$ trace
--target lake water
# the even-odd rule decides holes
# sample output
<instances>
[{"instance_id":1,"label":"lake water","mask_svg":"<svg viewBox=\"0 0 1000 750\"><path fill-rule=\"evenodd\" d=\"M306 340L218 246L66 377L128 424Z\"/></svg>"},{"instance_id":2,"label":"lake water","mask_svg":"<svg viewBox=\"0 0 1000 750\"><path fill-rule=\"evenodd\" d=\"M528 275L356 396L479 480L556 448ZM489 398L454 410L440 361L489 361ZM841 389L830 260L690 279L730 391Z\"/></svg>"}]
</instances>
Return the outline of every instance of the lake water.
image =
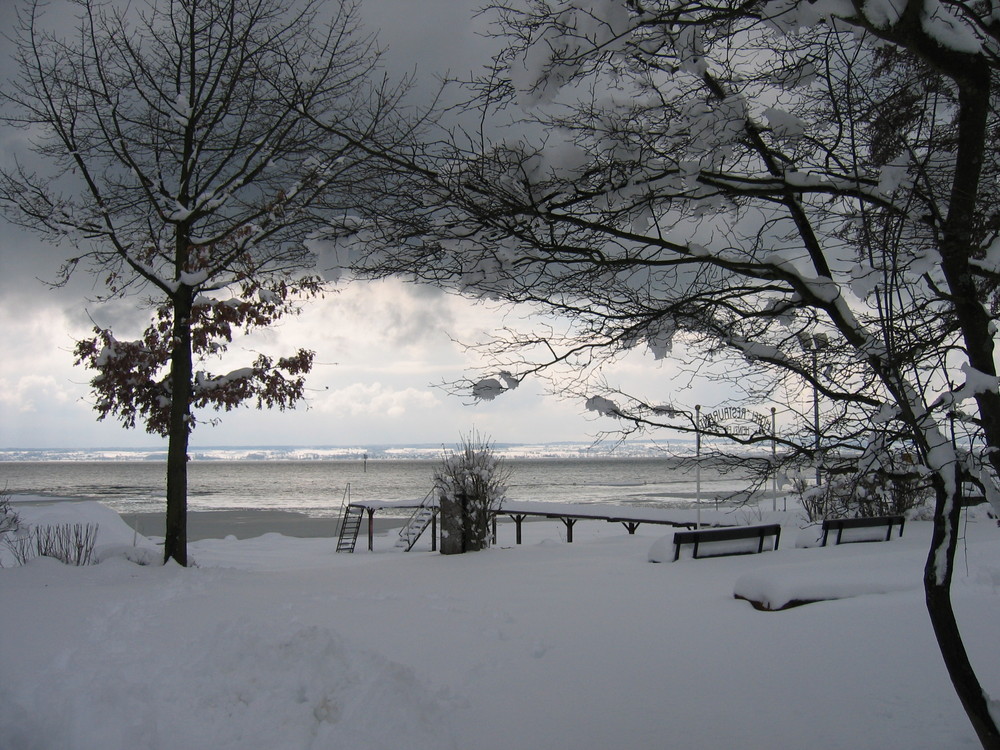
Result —
<instances>
[{"instance_id":1,"label":"lake water","mask_svg":"<svg viewBox=\"0 0 1000 750\"><path fill-rule=\"evenodd\" d=\"M380 459L367 460L241 461L194 461L189 464L189 508L195 510L270 509L299 511L315 516L338 515L348 484L353 501L420 500L431 489L433 474L440 461L427 459ZM567 503L594 503L654 507L691 507L696 497L695 468L674 459L650 458L590 458L582 459L508 459L513 474L507 495L510 500ZM14 495L29 494L100 500L120 513L158 512L164 508L165 464L159 461L0 461L0 488ZM701 470L702 502L746 489L747 481L731 473L725 474L708 465Z\"/></svg>"}]
</instances>

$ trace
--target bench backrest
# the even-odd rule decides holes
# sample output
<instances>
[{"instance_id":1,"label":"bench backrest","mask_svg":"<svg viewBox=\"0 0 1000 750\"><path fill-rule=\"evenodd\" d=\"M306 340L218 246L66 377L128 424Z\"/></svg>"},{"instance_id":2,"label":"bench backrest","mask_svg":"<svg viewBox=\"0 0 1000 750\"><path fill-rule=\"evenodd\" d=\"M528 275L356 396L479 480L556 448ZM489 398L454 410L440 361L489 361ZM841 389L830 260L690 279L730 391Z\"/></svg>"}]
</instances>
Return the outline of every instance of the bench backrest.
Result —
<instances>
[{"instance_id":1,"label":"bench backrest","mask_svg":"<svg viewBox=\"0 0 1000 750\"><path fill-rule=\"evenodd\" d=\"M702 529L675 532L673 539L674 545L674 561L678 560L680 556L680 550L683 545L690 544L694 546L693 557L699 557L700 544L741 540L757 540L756 549L747 549L742 546L729 550L718 551L715 556L738 554L759 553L763 551L765 538L773 536L775 540L774 549L778 547L781 528L780 524L765 524L767 525L728 527Z\"/></svg>"},{"instance_id":2,"label":"bench backrest","mask_svg":"<svg viewBox=\"0 0 1000 750\"><path fill-rule=\"evenodd\" d=\"M688 544L696 542L722 541L749 538L757 538L761 536L774 536L780 534L780 524L767 524L758 526L744 526L701 529L675 532L674 537L675 544Z\"/></svg>"},{"instance_id":3,"label":"bench backrest","mask_svg":"<svg viewBox=\"0 0 1000 750\"><path fill-rule=\"evenodd\" d=\"M905 519L903 515L893 515L891 516L863 517L859 518L849 518L827 519L823 521L823 529L839 529L860 528L885 525L902 525Z\"/></svg>"}]
</instances>

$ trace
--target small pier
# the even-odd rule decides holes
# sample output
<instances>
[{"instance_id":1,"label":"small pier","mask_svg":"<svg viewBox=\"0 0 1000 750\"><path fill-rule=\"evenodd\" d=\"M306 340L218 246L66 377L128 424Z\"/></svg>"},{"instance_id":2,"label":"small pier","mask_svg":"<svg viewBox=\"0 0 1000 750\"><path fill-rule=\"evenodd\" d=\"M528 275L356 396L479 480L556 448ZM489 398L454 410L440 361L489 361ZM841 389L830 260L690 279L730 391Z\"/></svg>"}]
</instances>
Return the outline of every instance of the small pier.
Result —
<instances>
[{"instance_id":1,"label":"small pier","mask_svg":"<svg viewBox=\"0 0 1000 750\"><path fill-rule=\"evenodd\" d=\"M492 517L492 535L495 544L497 537L497 516L508 516L515 524L515 544L522 544L522 523L528 518L540 518L560 521L565 526L567 543L572 543L574 527L578 521L602 521L608 523L621 523L631 536L643 524L663 525L688 529L696 528L697 522L684 517L686 513L682 510L669 510L653 508L633 508L611 505L551 503L527 501L507 501ZM377 511L406 511L417 512L423 509L437 509L437 499L429 496L423 500L395 501L363 501L351 502L347 507L347 514L357 519L353 532L356 539L362 515L367 515L368 550L373 551L374 517ZM432 529L432 550L436 549L437 533L436 514L432 513L426 522ZM354 551L352 545L343 551Z\"/></svg>"},{"instance_id":2,"label":"small pier","mask_svg":"<svg viewBox=\"0 0 1000 750\"><path fill-rule=\"evenodd\" d=\"M515 522L516 544L522 543L521 525L526 518L533 517L559 520L566 527L566 543L572 543L574 525L581 520L593 520L611 523L621 523L631 536L643 524L666 525L690 529L696 527L696 521L677 520L678 515L677 511L648 508L632 508L592 504L572 504L512 501L504 503L493 519L493 539L497 536L496 515L505 515Z\"/></svg>"}]
</instances>

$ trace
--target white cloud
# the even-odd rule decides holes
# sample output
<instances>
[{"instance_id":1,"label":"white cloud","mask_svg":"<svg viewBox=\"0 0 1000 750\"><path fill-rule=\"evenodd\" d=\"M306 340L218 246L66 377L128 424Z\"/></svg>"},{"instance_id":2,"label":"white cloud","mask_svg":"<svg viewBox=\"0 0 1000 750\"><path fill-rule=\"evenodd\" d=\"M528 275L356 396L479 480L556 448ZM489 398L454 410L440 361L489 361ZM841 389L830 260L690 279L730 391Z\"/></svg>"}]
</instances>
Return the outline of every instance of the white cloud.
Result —
<instances>
[{"instance_id":1,"label":"white cloud","mask_svg":"<svg viewBox=\"0 0 1000 750\"><path fill-rule=\"evenodd\" d=\"M21 413L37 412L42 405L54 406L72 403L78 399L79 395L77 389L59 381L51 375L28 374L13 380L0 377L0 407L5 411L15 411Z\"/></svg>"},{"instance_id":2,"label":"white cloud","mask_svg":"<svg viewBox=\"0 0 1000 750\"><path fill-rule=\"evenodd\" d=\"M441 408L441 401L431 392L412 387L401 389L397 389L378 382L372 383L354 383L346 387L325 392L311 399L311 408L319 412L345 417L372 416L399 417L409 412L437 408Z\"/></svg>"}]
</instances>

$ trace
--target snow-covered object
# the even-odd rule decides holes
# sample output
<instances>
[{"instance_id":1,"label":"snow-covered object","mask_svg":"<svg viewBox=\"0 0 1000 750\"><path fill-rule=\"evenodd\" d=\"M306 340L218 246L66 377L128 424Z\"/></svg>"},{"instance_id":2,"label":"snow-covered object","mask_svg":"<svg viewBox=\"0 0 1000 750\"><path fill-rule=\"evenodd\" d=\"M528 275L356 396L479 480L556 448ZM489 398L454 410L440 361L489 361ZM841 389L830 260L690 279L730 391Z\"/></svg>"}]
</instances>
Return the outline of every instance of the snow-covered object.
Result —
<instances>
[{"instance_id":1,"label":"snow-covered object","mask_svg":"<svg viewBox=\"0 0 1000 750\"><path fill-rule=\"evenodd\" d=\"M587 399L585 405L587 410L596 412L602 416L618 417L622 415L618 406L612 401L602 396L595 395Z\"/></svg>"},{"instance_id":2,"label":"snow-covered object","mask_svg":"<svg viewBox=\"0 0 1000 750\"><path fill-rule=\"evenodd\" d=\"M788 138L799 137L805 134L807 128L807 124L797 116L777 108L772 107L764 110L764 116L775 135L781 138Z\"/></svg>"},{"instance_id":3,"label":"snow-covered object","mask_svg":"<svg viewBox=\"0 0 1000 750\"><path fill-rule=\"evenodd\" d=\"M487 401L491 401L506 390L499 380L492 378L485 378L475 383L472 388L472 396L478 400Z\"/></svg>"},{"instance_id":4,"label":"snow-covered object","mask_svg":"<svg viewBox=\"0 0 1000 750\"><path fill-rule=\"evenodd\" d=\"M434 474L434 486L441 512L442 531L454 536L454 545L442 543L442 552L449 553L481 550L490 544L489 531L492 512L500 508L505 498L511 471L504 458L496 453L489 441L475 435L464 439L458 450L446 452Z\"/></svg>"},{"instance_id":5,"label":"snow-covered object","mask_svg":"<svg viewBox=\"0 0 1000 750\"><path fill-rule=\"evenodd\" d=\"M91 524L97 528L94 550L94 560L99 561L115 556L124 556L123 547L135 548L135 561L162 560L162 552L147 538L125 523L119 514L99 502L82 500L69 502L41 497L19 498L13 505L24 529L82 523ZM9 567L15 563L14 557L6 546L0 542L0 567Z\"/></svg>"},{"instance_id":6,"label":"snow-covered object","mask_svg":"<svg viewBox=\"0 0 1000 750\"><path fill-rule=\"evenodd\" d=\"M744 574L737 579L734 585L734 596L750 601L763 609L778 610L797 604L903 591L922 590L922 569L912 560L874 565L868 556L857 559L815 559L807 562L802 560L793 565L774 565ZM818 557L830 550L825 548L814 550Z\"/></svg>"},{"instance_id":7,"label":"snow-covered object","mask_svg":"<svg viewBox=\"0 0 1000 750\"><path fill-rule=\"evenodd\" d=\"M759 538L731 540L704 542L699 546L699 559L703 558L754 553L758 550ZM647 555L649 561L655 563L665 563L675 561L675 554L678 561L693 559L693 545L684 544L678 551L674 543L674 532L662 537L653 543ZM764 550L769 551L773 549L774 543L773 537L765 540Z\"/></svg>"}]
</instances>

